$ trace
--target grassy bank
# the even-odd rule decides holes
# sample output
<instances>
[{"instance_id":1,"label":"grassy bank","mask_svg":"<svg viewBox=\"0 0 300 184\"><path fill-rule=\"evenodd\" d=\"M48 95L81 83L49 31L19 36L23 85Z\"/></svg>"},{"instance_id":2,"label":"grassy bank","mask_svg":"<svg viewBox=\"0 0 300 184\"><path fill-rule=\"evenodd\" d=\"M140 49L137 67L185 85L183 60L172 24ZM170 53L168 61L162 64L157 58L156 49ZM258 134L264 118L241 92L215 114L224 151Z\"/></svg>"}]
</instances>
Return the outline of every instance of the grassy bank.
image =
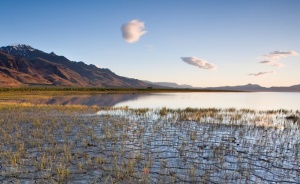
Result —
<instances>
[{"instance_id":1,"label":"grassy bank","mask_svg":"<svg viewBox=\"0 0 300 184\"><path fill-rule=\"evenodd\" d=\"M239 91L224 91L192 89L165 89L143 88L100 88L92 87L88 88L88 87L84 88L80 87L24 87L20 88L0 88L0 101L9 100L31 99L34 98L47 98L57 96L81 95L102 94L135 94L139 93L141 94L146 93L144 94L151 93L169 93L192 92L241 92Z\"/></svg>"},{"instance_id":2,"label":"grassy bank","mask_svg":"<svg viewBox=\"0 0 300 184\"><path fill-rule=\"evenodd\" d=\"M195 89L190 89L160 88L109 88L89 87L22 87L20 88L0 88L0 92L84 92L105 93L133 93L131 92L140 93L138 92L144 93L142 92L148 93L169 92L240 92L238 91L218 90Z\"/></svg>"}]
</instances>

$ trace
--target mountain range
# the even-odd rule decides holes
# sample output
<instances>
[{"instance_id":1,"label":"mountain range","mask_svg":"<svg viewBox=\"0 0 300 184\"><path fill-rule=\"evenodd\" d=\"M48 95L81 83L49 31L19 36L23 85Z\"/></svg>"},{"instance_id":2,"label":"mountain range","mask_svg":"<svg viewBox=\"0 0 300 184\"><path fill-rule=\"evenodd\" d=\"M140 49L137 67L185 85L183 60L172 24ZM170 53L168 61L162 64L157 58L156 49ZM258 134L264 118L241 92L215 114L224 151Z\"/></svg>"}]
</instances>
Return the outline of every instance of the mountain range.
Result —
<instances>
[{"instance_id":1,"label":"mountain range","mask_svg":"<svg viewBox=\"0 0 300 184\"><path fill-rule=\"evenodd\" d=\"M145 82L153 85L170 87L175 88L195 89L204 90L208 90L219 91L217 90L224 91L238 91L257 92L300 92L300 85L296 85L285 87L271 87L269 88L260 86L260 85L255 84L251 84L235 86L231 86L211 87L203 88L199 87L195 87L187 85L180 85L175 83L161 82L155 82L143 81Z\"/></svg>"},{"instance_id":2,"label":"mountain range","mask_svg":"<svg viewBox=\"0 0 300 184\"><path fill-rule=\"evenodd\" d=\"M277 86L269 87L270 88L259 86L261 85L253 84L246 84L248 85L232 86L214 87L210 88L206 88L206 89L219 90L225 90L242 91L260 92L300 92L300 85L296 85L285 87L281 87Z\"/></svg>"},{"instance_id":3,"label":"mountain range","mask_svg":"<svg viewBox=\"0 0 300 184\"><path fill-rule=\"evenodd\" d=\"M92 64L88 65L82 62L71 61L65 57L57 55L53 52L49 53L33 48L28 45L21 44L17 45L13 45L4 47L0 47L0 86L3 87L24 86L33 85L73 86L90 87L88 86L99 87L149 87L149 85L139 80L120 76L105 68L99 68Z\"/></svg>"},{"instance_id":4,"label":"mountain range","mask_svg":"<svg viewBox=\"0 0 300 184\"><path fill-rule=\"evenodd\" d=\"M147 83L147 84L159 86L163 87L174 88L181 88L183 89L194 88L193 86L184 84L182 85L176 84L178 83L166 82L153 82L144 80L143 82Z\"/></svg>"},{"instance_id":5,"label":"mountain range","mask_svg":"<svg viewBox=\"0 0 300 184\"><path fill-rule=\"evenodd\" d=\"M107 87L130 88L145 88L149 87L158 88L180 88L189 89L212 90L246 91L252 91L267 92L271 91L278 92L300 92L300 84L287 87L271 87L269 88L254 84L250 84L237 86L227 86L203 88L190 86L191 85L181 85L169 82L157 82L143 81L136 79L119 76L106 68L99 68L93 64L88 65L83 62L71 61L65 57L57 55L53 52L49 53L36 49L28 45L20 44L14 45L0 47L0 87L38 86L65 86L88 87Z\"/></svg>"}]
</instances>

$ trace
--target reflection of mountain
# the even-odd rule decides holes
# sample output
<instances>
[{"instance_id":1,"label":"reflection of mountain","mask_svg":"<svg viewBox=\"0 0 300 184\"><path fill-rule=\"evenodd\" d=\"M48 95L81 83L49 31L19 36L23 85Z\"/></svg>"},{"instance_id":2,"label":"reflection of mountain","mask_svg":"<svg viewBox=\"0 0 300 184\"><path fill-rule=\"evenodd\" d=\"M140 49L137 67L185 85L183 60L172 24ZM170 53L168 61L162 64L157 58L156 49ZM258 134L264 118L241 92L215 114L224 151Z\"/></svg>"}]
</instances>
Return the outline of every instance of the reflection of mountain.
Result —
<instances>
[{"instance_id":1,"label":"reflection of mountain","mask_svg":"<svg viewBox=\"0 0 300 184\"><path fill-rule=\"evenodd\" d=\"M63 96L47 98L33 99L28 101L28 102L36 104L47 104L66 105L89 105L87 106L96 105L102 107L107 107L116 105L118 103L131 100L134 100L145 94L97 94L95 95L90 95L70 96Z\"/></svg>"}]
</instances>

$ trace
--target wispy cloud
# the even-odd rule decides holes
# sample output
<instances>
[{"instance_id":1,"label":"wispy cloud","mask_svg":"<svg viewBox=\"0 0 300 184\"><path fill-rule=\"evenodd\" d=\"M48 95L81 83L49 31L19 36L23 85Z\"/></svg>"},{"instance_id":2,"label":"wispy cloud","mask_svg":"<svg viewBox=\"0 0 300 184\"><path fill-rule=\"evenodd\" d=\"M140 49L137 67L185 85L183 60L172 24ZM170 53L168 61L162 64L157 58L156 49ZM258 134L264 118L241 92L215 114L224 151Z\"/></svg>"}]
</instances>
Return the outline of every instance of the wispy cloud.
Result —
<instances>
[{"instance_id":1,"label":"wispy cloud","mask_svg":"<svg viewBox=\"0 0 300 184\"><path fill-rule=\"evenodd\" d=\"M265 60L258 62L262 64L267 64L267 65L279 68L285 67L285 65L281 63L277 62L279 61L274 61Z\"/></svg>"},{"instance_id":2,"label":"wispy cloud","mask_svg":"<svg viewBox=\"0 0 300 184\"><path fill-rule=\"evenodd\" d=\"M122 25L121 29L122 33L122 36L125 41L129 43L133 43L138 41L142 35L144 35L146 32L144 24L145 23L138 20L133 20L131 21L126 23Z\"/></svg>"},{"instance_id":3,"label":"wispy cloud","mask_svg":"<svg viewBox=\"0 0 300 184\"><path fill-rule=\"evenodd\" d=\"M291 56L298 56L299 54L295 51L274 51L260 57L266 60L258 62L262 64L266 64L275 67L280 68L285 67L285 65L281 63L280 64L280 59Z\"/></svg>"},{"instance_id":4,"label":"wispy cloud","mask_svg":"<svg viewBox=\"0 0 300 184\"><path fill-rule=\"evenodd\" d=\"M259 62L260 63L265 64L269 64L274 63L274 61L264 60Z\"/></svg>"},{"instance_id":5,"label":"wispy cloud","mask_svg":"<svg viewBox=\"0 0 300 184\"><path fill-rule=\"evenodd\" d=\"M186 62L186 63L191 65L196 66L203 69L215 69L216 67L217 66L213 64L201 59L199 59L195 57L181 57L182 61Z\"/></svg>"},{"instance_id":6,"label":"wispy cloud","mask_svg":"<svg viewBox=\"0 0 300 184\"><path fill-rule=\"evenodd\" d=\"M274 74L277 72L273 71L268 71L270 72L265 72L251 73L247 75L257 76L261 76L269 74Z\"/></svg>"},{"instance_id":7,"label":"wispy cloud","mask_svg":"<svg viewBox=\"0 0 300 184\"><path fill-rule=\"evenodd\" d=\"M275 64L272 64L270 65L278 68L282 68L286 66L285 65L281 63L273 63Z\"/></svg>"},{"instance_id":8,"label":"wispy cloud","mask_svg":"<svg viewBox=\"0 0 300 184\"><path fill-rule=\"evenodd\" d=\"M148 44L144 46L146 47L148 51L153 51L154 50L154 46L150 44Z\"/></svg>"},{"instance_id":9,"label":"wispy cloud","mask_svg":"<svg viewBox=\"0 0 300 184\"><path fill-rule=\"evenodd\" d=\"M271 52L268 54L261 56L264 58L271 60L279 60L279 59L291 56L298 56L299 54L295 51L275 51Z\"/></svg>"}]
</instances>

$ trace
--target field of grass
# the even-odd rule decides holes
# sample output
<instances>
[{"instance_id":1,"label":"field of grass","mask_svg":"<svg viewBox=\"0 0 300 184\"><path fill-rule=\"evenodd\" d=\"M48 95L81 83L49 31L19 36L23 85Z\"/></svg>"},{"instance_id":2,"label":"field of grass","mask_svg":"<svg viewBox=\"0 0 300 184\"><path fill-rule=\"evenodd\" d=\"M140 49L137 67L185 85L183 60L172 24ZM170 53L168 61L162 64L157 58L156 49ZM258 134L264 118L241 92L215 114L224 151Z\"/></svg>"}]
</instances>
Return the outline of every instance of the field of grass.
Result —
<instances>
[{"instance_id":1,"label":"field of grass","mask_svg":"<svg viewBox=\"0 0 300 184\"><path fill-rule=\"evenodd\" d=\"M48 101L54 98L65 98L67 99L73 96L78 96L76 97L87 95L85 96L104 95L110 95L117 94L121 95L128 94L136 94L141 95L153 93L165 93L198 92L234 92L232 91L220 91L208 90L186 89L161 89L143 88L137 89L139 88L103 88L89 87L91 88L85 87L86 88L80 87L23 87L21 88L0 88L0 102L10 102L21 103L25 102L32 103L38 99L38 101Z\"/></svg>"},{"instance_id":2,"label":"field of grass","mask_svg":"<svg viewBox=\"0 0 300 184\"><path fill-rule=\"evenodd\" d=\"M154 109L106 108L79 106L40 105L0 103L0 182L5 183L35 183L169 183L270 183L275 182L300 183L300 156L299 111L276 110L270 111L255 111L247 109L170 109L166 108Z\"/></svg>"},{"instance_id":3,"label":"field of grass","mask_svg":"<svg viewBox=\"0 0 300 184\"><path fill-rule=\"evenodd\" d=\"M241 92L239 91L235 91L213 90L190 89L173 89L169 88L165 89L160 88L108 88L88 87L22 87L18 88L0 88L0 99L18 99L24 97L28 98L35 97L44 97L55 96L70 95L93 94L106 94L139 93L165 93L188 92Z\"/></svg>"},{"instance_id":4,"label":"field of grass","mask_svg":"<svg viewBox=\"0 0 300 184\"><path fill-rule=\"evenodd\" d=\"M58 87L26 87L6 88L0 87L0 92L82 92L111 93L117 93L138 92L238 92L240 91L219 90L196 89L184 88L154 88L150 87L146 88L119 88L99 87L63 87L56 86Z\"/></svg>"}]
</instances>

